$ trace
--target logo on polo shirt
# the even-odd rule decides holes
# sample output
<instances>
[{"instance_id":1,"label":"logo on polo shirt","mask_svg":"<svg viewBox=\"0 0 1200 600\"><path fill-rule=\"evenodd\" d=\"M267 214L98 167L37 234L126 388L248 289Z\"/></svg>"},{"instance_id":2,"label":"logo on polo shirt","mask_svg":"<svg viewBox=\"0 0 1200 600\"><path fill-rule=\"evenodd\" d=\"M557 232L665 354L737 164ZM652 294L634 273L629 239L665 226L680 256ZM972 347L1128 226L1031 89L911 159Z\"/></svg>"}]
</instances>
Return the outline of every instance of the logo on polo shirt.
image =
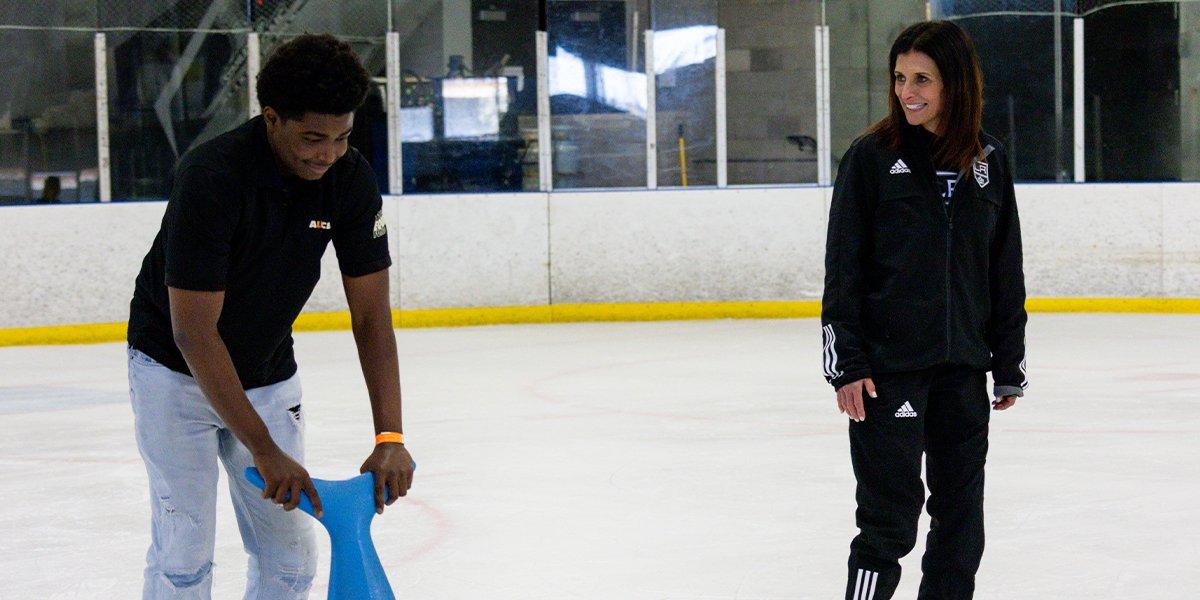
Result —
<instances>
[{"instance_id":1,"label":"logo on polo shirt","mask_svg":"<svg viewBox=\"0 0 1200 600\"><path fill-rule=\"evenodd\" d=\"M387 231L386 223L382 209L375 215L373 230L373 239L376 239L386 235Z\"/></svg>"},{"instance_id":2,"label":"logo on polo shirt","mask_svg":"<svg viewBox=\"0 0 1200 600\"><path fill-rule=\"evenodd\" d=\"M332 228L332 224L326 221L312 220L309 224L309 228L314 229L330 230Z\"/></svg>"}]
</instances>

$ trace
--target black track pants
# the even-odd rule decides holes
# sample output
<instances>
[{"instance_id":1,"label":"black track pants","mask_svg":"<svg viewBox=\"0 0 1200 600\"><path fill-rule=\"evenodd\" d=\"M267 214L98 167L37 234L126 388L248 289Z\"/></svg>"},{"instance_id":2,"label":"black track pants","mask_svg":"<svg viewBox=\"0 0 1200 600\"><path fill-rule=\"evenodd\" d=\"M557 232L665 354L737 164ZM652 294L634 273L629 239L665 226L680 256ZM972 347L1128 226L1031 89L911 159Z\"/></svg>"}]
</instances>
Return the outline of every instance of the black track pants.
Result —
<instances>
[{"instance_id":1,"label":"black track pants","mask_svg":"<svg viewBox=\"0 0 1200 600\"><path fill-rule=\"evenodd\" d=\"M909 553L916 544L918 520L926 494L921 479L921 459L924 452L929 490L928 511L932 519L922 566L923 576L918 599L925 600L969 599L973 596L975 576L984 546L983 489L990 402L984 372L957 367L941 367L917 372L885 374L874 377L878 398L864 398L866 421L850 423L851 458L857 481L856 521L861 533L851 542L846 600L882 600L891 598L900 580L899 559Z\"/></svg>"}]
</instances>

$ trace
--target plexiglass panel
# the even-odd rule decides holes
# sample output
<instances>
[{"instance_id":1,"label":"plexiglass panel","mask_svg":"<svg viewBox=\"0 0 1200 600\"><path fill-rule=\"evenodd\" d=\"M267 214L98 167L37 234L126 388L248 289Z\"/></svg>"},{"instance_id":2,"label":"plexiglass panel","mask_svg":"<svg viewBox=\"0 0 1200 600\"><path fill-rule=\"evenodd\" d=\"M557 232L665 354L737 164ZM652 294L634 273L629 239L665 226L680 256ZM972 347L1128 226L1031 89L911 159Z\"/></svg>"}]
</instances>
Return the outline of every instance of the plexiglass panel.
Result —
<instances>
[{"instance_id":1,"label":"plexiglass panel","mask_svg":"<svg viewBox=\"0 0 1200 600\"><path fill-rule=\"evenodd\" d=\"M0 204L91 202L97 200L97 147L95 110L93 34L81 32L7 30L0 32L0 79L8 83L0 87Z\"/></svg>"},{"instance_id":2,"label":"plexiglass panel","mask_svg":"<svg viewBox=\"0 0 1200 600\"><path fill-rule=\"evenodd\" d=\"M728 169L730 184L781 184L812 183L817 181L817 119L814 28L821 23L821 2L817 0L796 0L765 2L746 0L721 0L718 4L718 25L726 30L727 59Z\"/></svg>"},{"instance_id":3,"label":"plexiglass panel","mask_svg":"<svg viewBox=\"0 0 1200 600\"><path fill-rule=\"evenodd\" d=\"M654 0L654 68L656 76L656 122L658 157L657 183L661 187L716 185L716 107L717 1Z\"/></svg>"},{"instance_id":4,"label":"plexiglass panel","mask_svg":"<svg viewBox=\"0 0 1200 600\"><path fill-rule=\"evenodd\" d=\"M1088 181L1171 181L1200 179L1200 156L1197 151L1200 123L1197 119L1200 103L1200 65L1196 58L1197 28L1200 24L1200 11L1189 3L1128 4L1101 2L1084 18L1085 42L1086 173Z\"/></svg>"},{"instance_id":5,"label":"plexiglass panel","mask_svg":"<svg viewBox=\"0 0 1200 600\"><path fill-rule=\"evenodd\" d=\"M404 18L395 19L394 31L400 36L402 77L400 94L404 193L448 193L538 190L536 37L539 1L535 0L514 0L503 2L457 0L431 4L425 11L407 7Z\"/></svg>"},{"instance_id":6,"label":"plexiglass panel","mask_svg":"<svg viewBox=\"0 0 1200 600\"><path fill-rule=\"evenodd\" d=\"M647 184L646 153L646 114L648 98L644 51L644 30L649 27L647 2L612 0L562 0L547 3L550 101L552 118L553 178L555 189L641 187Z\"/></svg>"},{"instance_id":7,"label":"plexiglass panel","mask_svg":"<svg viewBox=\"0 0 1200 600\"><path fill-rule=\"evenodd\" d=\"M169 189L169 179L177 160L192 147L240 125L247 118L248 110L245 81L245 34L219 34L199 32L160 33L139 31L108 35L108 78L112 187L113 201L165 199Z\"/></svg>"},{"instance_id":8,"label":"plexiglass panel","mask_svg":"<svg viewBox=\"0 0 1200 600\"><path fill-rule=\"evenodd\" d=\"M1073 181L1073 23L1072 2L1061 2L1059 14L1054 16L1054 0L1041 0L1025 6L1030 14L989 13L976 3L950 2L935 3L935 17L952 19L971 35L979 53L984 77L984 129L1001 140L1008 152L1017 181Z\"/></svg>"}]
</instances>

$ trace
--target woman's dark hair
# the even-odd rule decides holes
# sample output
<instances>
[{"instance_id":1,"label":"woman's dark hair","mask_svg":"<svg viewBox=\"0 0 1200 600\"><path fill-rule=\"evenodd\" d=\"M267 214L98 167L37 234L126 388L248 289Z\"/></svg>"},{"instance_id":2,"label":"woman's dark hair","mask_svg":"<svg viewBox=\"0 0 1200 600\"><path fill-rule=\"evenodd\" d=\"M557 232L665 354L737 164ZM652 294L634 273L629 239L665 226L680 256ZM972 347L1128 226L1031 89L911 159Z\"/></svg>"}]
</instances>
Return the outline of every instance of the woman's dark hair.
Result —
<instances>
[{"instance_id":1,"label":"woman's dark hair","mask_svg":"<svg viewBox=\"0 0 1200 600\"><path fill-rule=\"evenodd\" d=\"M896 38L889 55L889 114L869 129L891 148L899 148L903 128L908 126L900 101L894 92L895 66L899 55L914 51L926 54L936 64L943 82L941 115L942 131L935 149L934 160L937 165L967 170L981 153L980 138L983 104L983 85L980 62L973 43L965 31L949 21L926 21L909 26Z\"/></svg>"},{"instance_id":2,"label":"woman's dark hair","mask_svg":"<svg viewBox=\"0 0 1200 600\"><path fill-rule=\"evenodd\" d=\"M261 106L272 108L284 118L293 120L301 118L307 112L334 115L352 113L362 104L371 82L370 76L350 46L330 35L304 34L280 46L273 51L257 78L256 93Z\"/></svg>"}]
</instances>

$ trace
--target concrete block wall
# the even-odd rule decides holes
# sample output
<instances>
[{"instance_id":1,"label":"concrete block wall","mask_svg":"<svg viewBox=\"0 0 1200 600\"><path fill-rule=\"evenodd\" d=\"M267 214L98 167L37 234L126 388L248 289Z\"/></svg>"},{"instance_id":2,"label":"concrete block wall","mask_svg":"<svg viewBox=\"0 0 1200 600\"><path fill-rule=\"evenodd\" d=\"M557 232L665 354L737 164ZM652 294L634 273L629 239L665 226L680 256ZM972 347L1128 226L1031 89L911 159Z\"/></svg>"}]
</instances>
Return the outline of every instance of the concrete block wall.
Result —
<instances>
[{"instance_id":1,"label":"concrete block wall","mask_svg":"<svg viewBox=\"0 0 1200 600\"><path fill-rule=\"evenodd\" d=\"M817 168L814 153L800 151L797 145L787 140L787 135L806 135L816 139L816 116L814 27L821 23L821 2L814 0L720 0L718 24L726 30L727 64L727 91L729 182L735 184L792 183L816 182Z\"/></svg>"},{"instance_id":2,"label":"concrete block wall","mask_svg":"<svg viewBox=\"0 0 1200 600\"><path fill-rule=\"evenodd\" d=\"M835 166L852 142L869 126L887 114L887 97L890 87L887 61L892 42L904 28L925 18L925 2L921 0L894 0L887 2L874 2L867 0L841 0L827 3L826 22L830 28L831 80L831 95L834 101L831 106L831 150Z\"/></svg>"}]
</instances>

